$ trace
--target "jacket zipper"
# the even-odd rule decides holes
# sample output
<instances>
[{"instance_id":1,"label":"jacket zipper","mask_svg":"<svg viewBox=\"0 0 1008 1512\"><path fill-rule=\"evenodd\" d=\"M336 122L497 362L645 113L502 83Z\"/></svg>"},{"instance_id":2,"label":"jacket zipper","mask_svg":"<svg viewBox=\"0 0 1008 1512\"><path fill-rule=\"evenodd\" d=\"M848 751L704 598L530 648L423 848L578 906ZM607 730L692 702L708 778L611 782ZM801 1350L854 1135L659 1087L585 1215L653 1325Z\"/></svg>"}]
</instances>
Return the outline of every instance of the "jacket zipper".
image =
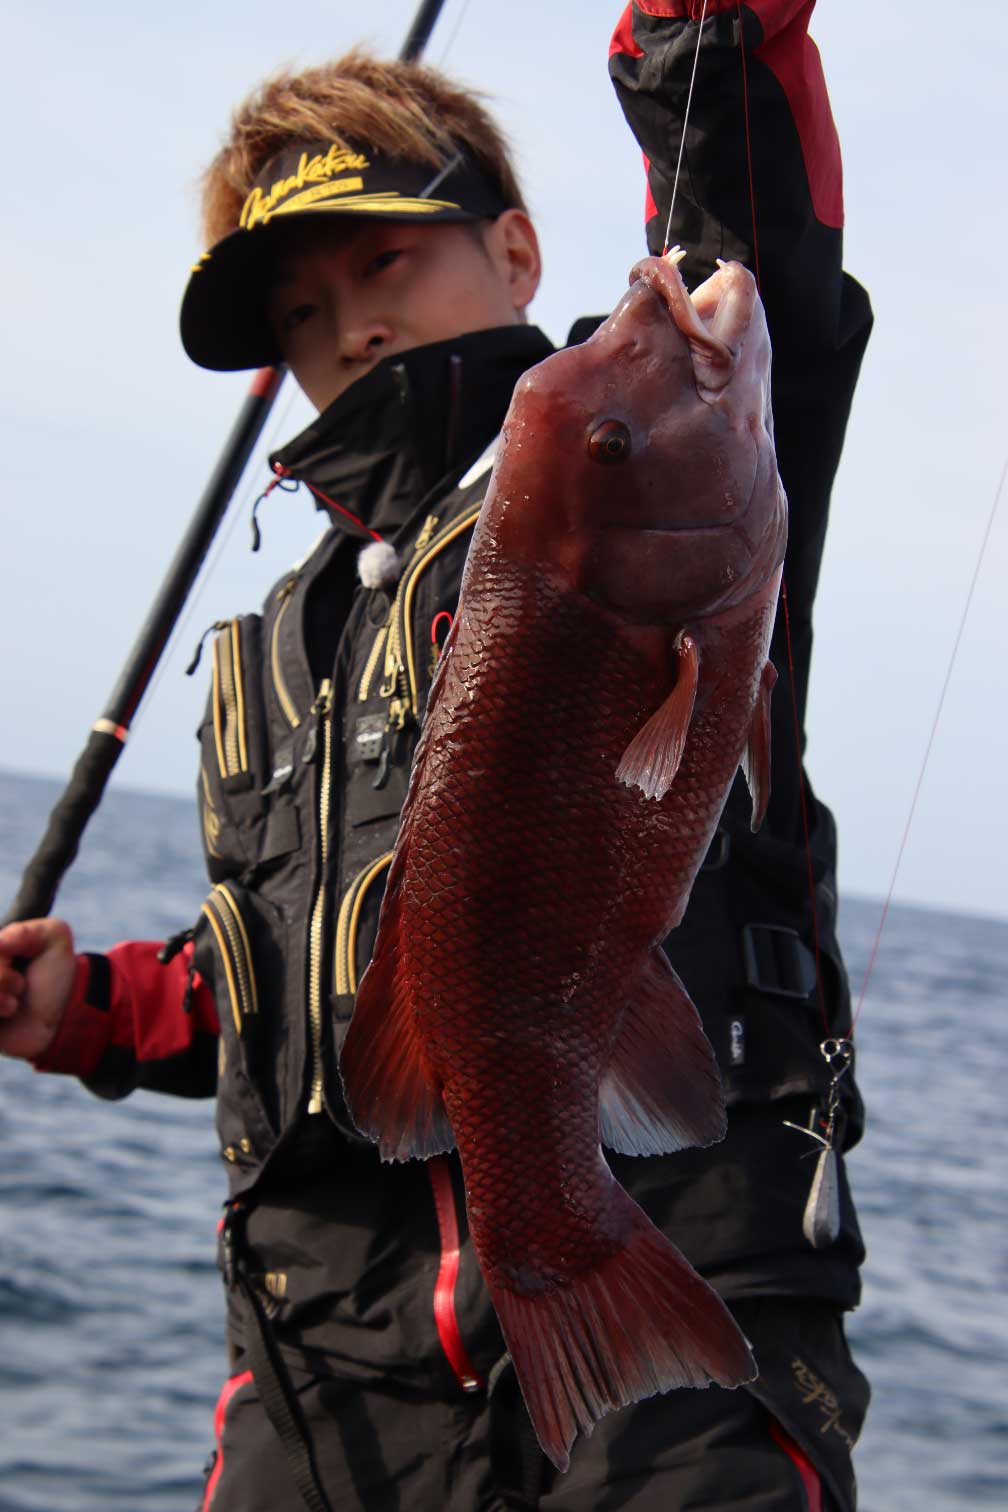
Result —
<instances>
[{"instance_id":1,"label":"jacket zipper","mask_svg":"<svg viewBox=\"0 0 1008 1512\"><path fill-rule=\"evenodd\" d=\"M322 735L322 758L318 794L319 846L320 867L318 889L310 918L308 944L308 998L311 1047L311 1087L308 1105L309 1115L323 1112L322 1023L322 985L324 925L328 891L327 880L329 814L331 794L332 736L332 681L324 679L311 711L317 722L316 728Z\"/></svg>"},{"instance_id":2,"label":"jacket zipper","mask_svg":"<svg viewBox=\"0 0 1008 1512\"><path fill-rule=\"evenodd\" d=\"M358 702L365 703L370 695L371 684L380 658L385 645L389 629L389 621L379 629L367 660L361 678L357 693Z\"/></svg>"},{"instance_id":3,"label":"jacket zipper","mask_svg":"<svg viewBox=\"0 0 1008 1512\"><path fill-rule=\"evenodd\" d=\"M278 595L281 601L274 620L270 641L270 660L273 683L282 712L292 728L298 728L301 722L283 676L279 655L279 637L281 625L288 610L298 579L294 575L281 588Z\"/></svg>"},{"instance_id":4,"label":"jacket zipper","mask_svg":"<svg viewBox=\"0 0 1008 1512\"><path fill-rule=\"evenodd\" d=\"M239 622L233 619L213 640L213 680L214 733L220 773L223 780L248 771L240 633Z\"/></svg>"},{"instance_id":5,"label":"jacket zipper","mask_svg":"<svg viewBox=\"0 0 1008 1512\"><path fill-rule=\"evenodd\" d=\"M237 1033L241 1036L245 1019L258 1013L258 1001L249 940L242 917L225 883L216 886L202 907L216 939L225 968L230 1003Z\"/></svg>"},{"instance_id":6,"label":"jacket zipper","mask_svg":"<svg viewBox=\"0 0 1008 1512\"><path fill-rule=\"evenodd\" d=\"M355 947L361 907L365 896L375 878L388 867L392 857L390 850L372 862L356 877L347 890L342 901L337 919L334 970L335 989L338 994L355 993L358 986L355 963Z\"/></svg>"},{"instance_id":7,"label":"jacket zipper","mask_svg":"<svg viewBox=\"0 0 1008 1512\"><path fill-rule=\"evenodd\" d=\"M380 693L389 700L388 729L402 730L416 715L418 700L418 685L410 623L416 586L420 576L447 545L475 523L481 509L481 502L435 535L436 517L430 516L418 539L413 558L401 580L394 600L385 655L384 676Z\"/></svg>"},{"instance_id":8,"label":"jacket zipper","mask_svg":"<svg viewBox=\"0 0 1008 1512\"><path fill-rule=\"evenodd\" d=\"M373 679L383 648L387 650L389 634L395 618L395 601L392 602L386 622L379 631L368 657L358 690L358 702L365 702L369 696ZM426 519L414 543L411 562L415 561L427 546L438 523L438 516L430 515ZM389 693L385 692L383 696L389 697Z\"/></svg>"}]
</instances>

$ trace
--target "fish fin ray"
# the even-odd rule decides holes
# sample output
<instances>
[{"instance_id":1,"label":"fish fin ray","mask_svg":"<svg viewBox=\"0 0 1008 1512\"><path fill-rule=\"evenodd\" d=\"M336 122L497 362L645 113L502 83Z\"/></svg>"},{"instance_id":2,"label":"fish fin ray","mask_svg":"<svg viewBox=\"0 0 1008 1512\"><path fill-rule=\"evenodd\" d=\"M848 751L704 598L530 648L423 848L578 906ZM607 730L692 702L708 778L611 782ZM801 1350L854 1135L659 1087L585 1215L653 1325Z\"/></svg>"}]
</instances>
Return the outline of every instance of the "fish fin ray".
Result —
<instances>
[{"instance_id":1,"label":"fish fin ray","mask_svg":"<svg viewBox=\"0 0 1008 1512\"><path fill-rule=\"evenodd\" d=\"M544 1453L561 1472L568 1469L571 1444L579 1431L587 1434L606 1413L652 1395L680 1387L705 1387L713 1382L730 1389L754 1378L757 1369L744 1338L721 1299L626 1194L613 1182L613 1202L620 1207L616 1219L624 1238L622 1246L591 1269L578 1272L565 1284L525 1293L491 1280L490 1293L534 1429Z\"/></svg>"},{"instance_id":2,"label":"fish fin ray","mask_svg":"<svg viewBox=\"0 0 1008 1512\"><path fill-rule=\"evenodd\" d=\"M671 787L682 758L696 695L699 672L699 656L695 641L687 634L680 636L678 651L678 666L675 684L663 702L627 746L616 769L616 777L628 786L640 788L647 798L662 799Z\"/></svg>"},{"instance_id":3,"label":"fish fin ray","mask_svg":"<svg viewBox=\"0 0 1008 1512\"><path fill-rule=\"evenodd\" d=\"M428 1067L417 1029L406 973L399 969L399 898L397 889L383 904L385 929L381 946L361 980L353 1014L340 1055L340 1070L348 1112L359 1130L378 1144L383 1161L426 1158L455 1149L454 1135L442 1102L441 1092Z\"/></svg>"},{"instance_id":4,"label":"fish fin ray","mask_svg":"<svg viewBox=\"0 0 1008 1512\"><path fill-rule=\"evenodd\" d=\"M760 828L764 819L770 796L771 744L771 725L770 714L771 694L777 679L777 673L772 663L768 660L763 668L746 746L741 765L752 799L751 829L755 832Z\"/></svg>"},{"instance_id":5,"label":"fish fin ray","mask_svg":"<svg viewBox=\"0 0 1008 1512\"><path fill-rule=\"evenodd\" d=\"M600 1143L623 1155L652 1155L712 1144L723 1138L726 1126L722 1084L714 1054L688 993L660 947L652 953L630 996L630 1004L623 1016L611 1059L600 1084Z\"/></svg>"}]
</instances>

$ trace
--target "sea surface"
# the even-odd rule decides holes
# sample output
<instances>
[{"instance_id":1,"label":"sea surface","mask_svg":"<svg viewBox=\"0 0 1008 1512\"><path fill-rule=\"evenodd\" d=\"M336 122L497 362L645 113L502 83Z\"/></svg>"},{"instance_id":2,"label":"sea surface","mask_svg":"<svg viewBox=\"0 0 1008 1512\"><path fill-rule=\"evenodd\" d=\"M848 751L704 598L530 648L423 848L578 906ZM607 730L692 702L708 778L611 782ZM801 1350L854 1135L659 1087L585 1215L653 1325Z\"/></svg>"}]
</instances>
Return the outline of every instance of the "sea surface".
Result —
<instances>
[{"instance_id":1,"label":"sea surface","mask_svg":"<svg viewBox=\"0 0 1008 1512\"><path fill-rule=\"evenodd\" d=\"M211 1105L138 1094L123 1103L102 1103L67 1078L39 1075L20 1063L2 1061L0 1082L0 1512L194 1512L212 1439L212 1408L226 1372L213 1238L224 1185L213 1136ZM1008 923L893 905L857 1031L860 1082L869 1107L869 1132L848 1163L869 1250L863 1305L848 1324L855 1353L873 1383L874 1400L857 1455L863 1512L954 1512L1008 1506L1008 1138L1004 1108L1008 1091ZM121 938L160 938L193 920L205 891L191 806L183 800L122 792L110 794L61 893L58 909L74 922L79 948L102 948ZM0 914L10 901L58 788L46 781L0 773ZM850 899L843 905L842 932L853 984L859 989L881 911L878 903Z\"/></svg>"}]
</instances>

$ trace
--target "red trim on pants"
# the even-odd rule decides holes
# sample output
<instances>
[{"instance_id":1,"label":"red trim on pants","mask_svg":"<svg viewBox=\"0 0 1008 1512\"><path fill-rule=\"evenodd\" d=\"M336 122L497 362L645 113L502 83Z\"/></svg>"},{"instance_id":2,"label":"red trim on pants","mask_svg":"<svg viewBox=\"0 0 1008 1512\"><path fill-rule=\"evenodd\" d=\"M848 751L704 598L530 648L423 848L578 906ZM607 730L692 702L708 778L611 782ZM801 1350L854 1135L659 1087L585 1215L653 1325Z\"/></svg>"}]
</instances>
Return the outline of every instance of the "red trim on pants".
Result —
<instances>
[{"instance_id":1,"label":"red trim on pants","mask_svg":"<svg viewBox=\"0 0 1008 1512\"><path fill-rule=\"evenodd\" d=\"M436 1156L426 1162L437 1217L441 1248L441 1259L433 1300L435 1321L442 1348L462 1389L467 1392L475 1391L484 1383L471 1363L464 1347L455 1307L454 1293L460 1262L459 1233L450 1168L445 1156Z\"/></svg>"},{"instance_id":2,"label":"red trim on pants","mask_svg":"<svg viewBox=\"0 0 1008 1512\"><path fill-rule=\"evenodd\" d=\"M821 1481L817 1472L800 1447L790 1437L776 1420L771 1417L770 1424L771 1436L790 1458L798 1470L807 1499L808 1512L823 1512Z\"/></svg>"},{"instance_id":3,"label":"red trim on pants","mask_svg":"<svg viewBox=\"0 0 1008 1512\"><path fill-rule=\"evenodd\" d=\"M232 1398L241 1387L253 1380L252 1370L247 1370L226 1380L219 1397L214 1411L214 1430L216 1449L216 1457L213 1469L206 1485L201 1512L210 1512L214 1494L223 1470L223 1447L222 1442L226 1413Z\"/></svg>"}]
</instances>

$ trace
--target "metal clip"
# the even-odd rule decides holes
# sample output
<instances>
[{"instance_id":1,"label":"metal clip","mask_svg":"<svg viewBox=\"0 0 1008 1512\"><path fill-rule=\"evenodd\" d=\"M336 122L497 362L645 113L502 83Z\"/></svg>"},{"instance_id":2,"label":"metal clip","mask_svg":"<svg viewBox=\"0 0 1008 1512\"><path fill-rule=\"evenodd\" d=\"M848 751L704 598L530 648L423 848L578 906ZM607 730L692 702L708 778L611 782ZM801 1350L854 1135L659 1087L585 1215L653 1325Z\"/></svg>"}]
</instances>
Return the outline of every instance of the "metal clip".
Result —
<instances>
[{"instance_id":1,"label":"metal clip","mask_svg":"<svg viewBox=\"0 0 1008 1512\"><path fill-rule=\"evenodd\" d=\"M829 1038L820 1043L820 1051L833 1073L828 1093L824 1135L785 1119L785 1125L812 1138L821 1146L812 1183L803 1216L802 1233L814 1248L827 1248L835 1242L840 1232L839 1175L834 1140L837 1114L840 1101L840 1083L850 1067L853 1059L853 1047L849 1039Z\"/></svg>"}]
</instances>

